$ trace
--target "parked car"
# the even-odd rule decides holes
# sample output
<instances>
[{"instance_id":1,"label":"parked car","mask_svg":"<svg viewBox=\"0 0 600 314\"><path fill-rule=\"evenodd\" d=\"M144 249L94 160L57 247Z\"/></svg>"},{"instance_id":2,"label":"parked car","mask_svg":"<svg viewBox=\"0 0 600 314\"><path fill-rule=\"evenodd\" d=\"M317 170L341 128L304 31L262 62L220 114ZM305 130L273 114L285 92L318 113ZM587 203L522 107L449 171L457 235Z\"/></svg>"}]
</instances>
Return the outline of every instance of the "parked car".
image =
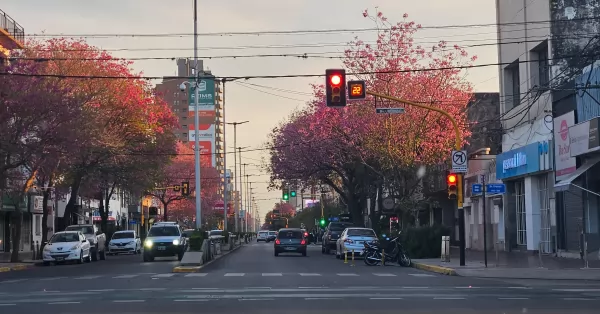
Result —
<instances>
[{"instance_id":1,"label":"parked car","mask_svg":"<svg viewBox=\"0 0 600 314\"><path fill-rule=\"evenodd\" d=\"M336 258L343 259L346 252L351 256L353 251L356 257L360 256L363 251L365 242L372 242L377 241L377 236L374 230L370 228L363 228L354 227L350 228L346 228L342 233L340 237L336 242Z\"/></svg>"},{"instance_id":2,"label":"parked car","mask_svg":"<svg viewBox=\"0 0 600 314\"><path fill-rule=\"evenodd\" d=\"M330 254L332 250L336 250L336 243L341 234L345 229L350 227L354 227L353 223L343 222L330 222L325 231L323 235L322 248L322 254Z\"/></svg>"},{"instance_id":3,"label":"parked car","mask_svg":"<svg viewBox=\"0 0 600 314\"><path fill-rule=\"evenodd\" d=\"M90 224L79 224L77 225L71 225L66 227L65 231L78 231L83 233L86 237L91 247L91 261L104 260L106 259L106 236L96 225Z\"/></svg>"},{"instance_id":4,"label":"parked car","mask_svg":"<svg viewBox=\"0 0 600 314\"><path fill-rule=\"evenodd\" d=\"M79 231L64 231L55 233L44 247L42 259L44 265L48 265L51 263L60 263L70 261L75 261L80 264L84 262L91 262L90 248L90 244L85 235Z\"/></svg>"},{"instance_id":5,"label":"parked car","mask_svg":"<svg viewBox=\"0 0 600 314\"><path fill-rule=\"evenodd\" d=\"M130 253L137 254L141 253L142 246L140 238L135 231L129 230L124 231L118 231L113 234L111 239L108 245L108 255L115 255L121 253Z\"/></svg>"}]
</instances>

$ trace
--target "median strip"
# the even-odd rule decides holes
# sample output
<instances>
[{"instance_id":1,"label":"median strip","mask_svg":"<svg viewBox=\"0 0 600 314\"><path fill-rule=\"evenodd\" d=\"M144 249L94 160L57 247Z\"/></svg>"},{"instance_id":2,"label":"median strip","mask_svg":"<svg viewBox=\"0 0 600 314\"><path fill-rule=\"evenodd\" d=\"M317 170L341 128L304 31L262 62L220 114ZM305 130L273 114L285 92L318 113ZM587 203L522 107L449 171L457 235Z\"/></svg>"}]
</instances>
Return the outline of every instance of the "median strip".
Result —
<instances>
[{"instance_id":1,"label":"median strip","mask_svg":"<svg viewBox=\"0 0 600 314\"><path fill-rule=\"evenodd\" d=\"M454 269L446 267L435 265L426 264L417 262L412 262L411 265L414 268L426 271L442 274L450 276L458 276L458 275Z\"/></svg>"}]
</instances>

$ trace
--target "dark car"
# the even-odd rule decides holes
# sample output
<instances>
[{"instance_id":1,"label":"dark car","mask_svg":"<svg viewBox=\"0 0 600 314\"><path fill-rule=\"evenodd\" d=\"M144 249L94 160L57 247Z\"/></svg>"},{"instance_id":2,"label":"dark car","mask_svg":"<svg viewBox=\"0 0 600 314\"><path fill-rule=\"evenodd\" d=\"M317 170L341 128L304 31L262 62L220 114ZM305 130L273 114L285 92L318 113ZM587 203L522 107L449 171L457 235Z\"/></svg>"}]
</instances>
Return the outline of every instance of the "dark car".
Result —
<instances>
[{"instance_id":1,"label":"dark car","mask_svg":"<svg viewBox=\"0 0 600 314\"><path fill-rule=\"evenodd\" d=\"M275 239L274 248L274 255L277 256L281 253L300 253L304 256L307 256L307 241L302 230L298 228L286 228L284 229L280 229Z\"/></svg>"},{"instance_id":2,"label":"dark car","mask_svg":"<svg viewBox=\"0 0 600 314\"><path fill-rule=\"evenodd\" d=\"M343 222L330 222L323 235L322 248L322 254L330 254L330 251L336 249L336 242L337 240L345 229L350 227L354 227L353 223Z\"/></svg>"}]
</instances>

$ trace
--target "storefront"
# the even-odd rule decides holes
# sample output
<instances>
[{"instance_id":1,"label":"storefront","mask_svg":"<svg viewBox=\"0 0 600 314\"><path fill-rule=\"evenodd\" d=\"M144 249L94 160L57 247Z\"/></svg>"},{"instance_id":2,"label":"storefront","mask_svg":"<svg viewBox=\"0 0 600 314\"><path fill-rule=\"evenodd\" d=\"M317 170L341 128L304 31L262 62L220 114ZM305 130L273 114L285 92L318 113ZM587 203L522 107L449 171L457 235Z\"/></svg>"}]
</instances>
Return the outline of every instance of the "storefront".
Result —
<instances>
[{"instance_id":1,"label":"storefront","mask_svg":"<svg viewBox=\"0 0 600 314\"><path fill-rule=\"evenodd\" d=\"M600 247L600 238L599 234L600 216L599 212L600 202L600 165L600 137L598 131L598 127L600 123L600 118L595 118L569 127L568 135L570 140L570 156L576 159L576 170L561 178L555 185L555 191L561 194L562 200L558 217L562 227L561 246L564 250L575 252L584 246L583 241L587 241L588 252L597 251ZM579 196L576 198L566 198L567 194Z\"/></svg>"},{"instance_id":2,"label":"storefront","mask_svg":"<svg viewBox=\"0 0 600 314\"><path fill-rule=\"evenodd\" d=\"M521 250L551 252L553 247L552 222L551 216L553 195L551 188L552 176L548 175L553 168L553 147L552 140L532 143L503 153L496 157L496 179L501 180L506 184L506 193L503 200L506 244L507 250Z\"/></svg>"}]
</instances>

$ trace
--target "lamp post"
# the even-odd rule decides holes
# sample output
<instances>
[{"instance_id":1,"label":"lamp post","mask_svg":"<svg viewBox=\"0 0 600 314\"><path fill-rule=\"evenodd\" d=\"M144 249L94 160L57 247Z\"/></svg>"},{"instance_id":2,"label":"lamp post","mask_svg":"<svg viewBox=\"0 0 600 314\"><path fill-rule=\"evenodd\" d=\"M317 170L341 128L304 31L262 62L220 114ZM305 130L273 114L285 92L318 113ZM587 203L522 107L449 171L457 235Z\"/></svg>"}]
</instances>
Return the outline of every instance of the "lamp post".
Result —
<instances>
[{"instance_id":1,"label":"lamp post","mask_svg":"<svg viewBox=\"0 0 600 314\"><path fill-rule=\"evenodd\" d=\"M201 222L201 175L200 159L199 136L199 124L198 97L199 99L198 90L198 78L199 74L198 70L198 50L197 43L198 39L197 28L197 0L194 0L194 70L195 83L194 90L195 95L194 104L195 113L194 118L195 125L194 128L195 150L194 148L195 156L195 187L196 195L195 193L196 211L196 228L200 229L202 225Z\"/></svg>"},{"instance_id":2,"label":"lamp post","mask_svg":"<svg viewBox=\"0 0 600 314\"><path fill-rule=\"evenodd\" d=\"M240 186L239 193L240 197L239 206L237 210L235 212L235 230L238 231L238 227L239 211L243 205L242 199L243 199L243 191L242 170L242 162L241 155L242 151L241 150L247 147L237 147L238 152L239 156L240 172L239 171Z\"/></svg>"},{"instance_id":3,"label":"lamp post","mask_svg":"<svg viewBox=\"0 0 600 314\"><path fill-rule=\"evenodd\" d=\"M228 125L233 125L234 129L234 190L237 191L237 176L235 175L237 172L237 155L235 151L235 150L237 146L237 126L243 124L250 122L248 121L243 121L241 122L237 122L225 123ZM227 223L227 206L225 203L224 224L224 230L226 229ZM234 210L236 217L236 222L237 220L237 210L234 209ZM237 222L235 225L236 231L237 229ZM237 201L234 207L234 208L237 207ZM227 193L226 189L225 191L225 195Z\"/></svg>"}]
</instances>

